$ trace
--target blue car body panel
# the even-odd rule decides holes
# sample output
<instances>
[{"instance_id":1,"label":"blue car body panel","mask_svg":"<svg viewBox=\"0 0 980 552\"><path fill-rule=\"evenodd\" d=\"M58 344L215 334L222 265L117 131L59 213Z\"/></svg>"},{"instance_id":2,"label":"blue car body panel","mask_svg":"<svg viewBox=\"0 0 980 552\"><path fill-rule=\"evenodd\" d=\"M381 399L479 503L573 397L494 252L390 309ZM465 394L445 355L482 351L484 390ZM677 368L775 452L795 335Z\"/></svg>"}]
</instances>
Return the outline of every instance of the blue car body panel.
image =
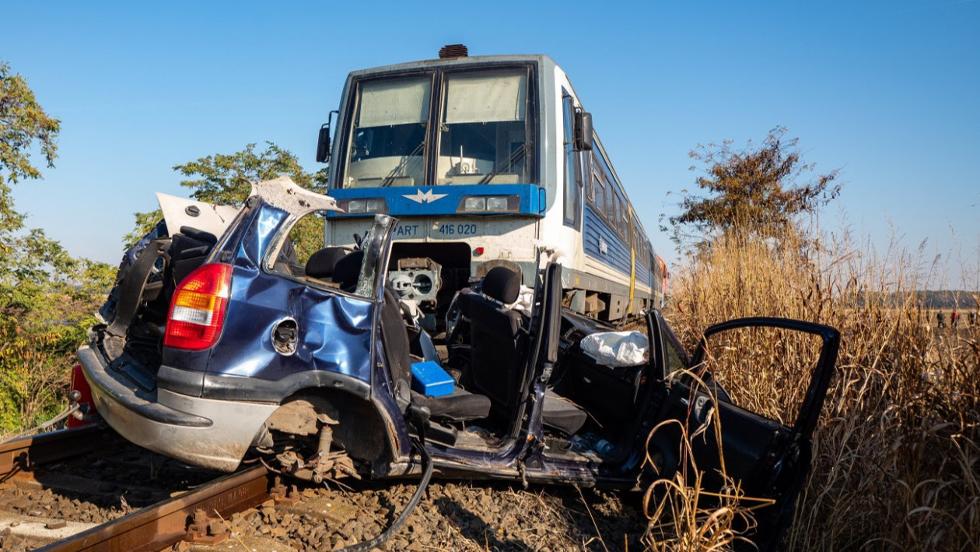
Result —
<instances>
[{"instance_id":1,"label":"blue car body panel","mask_svg":"<svg viewBox=\"0 0 980 552\"><path fill-rule=\"evenodd\" d=\"M233 275L233 283L223 337L215 348L209 364L209 373L277 380L304 370L325 370L354 377L370 383L370 352L373 305L368 301L337 294L330 294L281 277L268 274L260 270L245 268L236 263ZM297 321L299 334L296 353L286 356L275 351L270 338L274 325L287 317Z\"/></svg>"},{"instance_id":2,"label":"blue car body panel","mask_svg":"<svg viewBox=\"0 0 980 552\"><path fill-rule=\"evenodd\" d=\"M272 381L308 371L324 371L351 377L369 384L371 380L371 350L374 304L370 299L353 297L339 292L317 289L304 282L268 272L261 267L290 216L286 211L263 204L247 215L242 232L234 232L218 255L229 256L233 269L231 290L222 334L218 342L208 353L173 353L186 357L179 365L188 368L187 357L207 356L207 375L245 377ZM282 355L273 348L271 336L275 325L288 317L298 322L297 350L293 355ZM189 363L201 370L204 362Z\"/></svg>"}]
</instances>

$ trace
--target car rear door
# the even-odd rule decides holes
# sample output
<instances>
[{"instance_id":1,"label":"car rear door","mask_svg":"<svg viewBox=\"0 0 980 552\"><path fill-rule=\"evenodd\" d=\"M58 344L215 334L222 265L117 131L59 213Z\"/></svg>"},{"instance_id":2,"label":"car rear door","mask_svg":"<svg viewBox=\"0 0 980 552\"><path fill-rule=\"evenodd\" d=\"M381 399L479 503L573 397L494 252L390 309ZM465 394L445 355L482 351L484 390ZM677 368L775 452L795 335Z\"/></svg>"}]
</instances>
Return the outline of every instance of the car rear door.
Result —
<instances>
[{"instance_id":1,"label":"car rear door","mask_svg":"<svg viewBox=\"0 0 980 552\"><path fill-rule=\"evenodd\" d=\"M250 377L249 392L252 399L278 401L297 389L322 386L342 388L366 397L371 392L374 376L373 352L378 338L378 312L376 308L394 220L385 216L378 217L362 246L356 288L348 291L326 285L314 284L311 278L294 277L272 265L277 257L270 244L285 240L290 226L289 220L282 211L266 209L255 226L259 232L267 232L269 237L259 240L262 249L253 254L262 264L262 269L240 261L236 264L229 306L222 340L212 353L209 365L210 386L206 381L205 393L220 394L219 384L235 385L236 380L229 377Z\"/></svg>"},{"instance_id":2,"label":"car rear door","mask_svg":"<svg viewBox=\"0 0 980 552\"><path fill-rule=\"evenodd\" d=\"M743 496L766 500L757 503L768 505L754 511L758 526L753 539L760 550L777 546L782 531L791 521L796 498L809 471L811 462L811 439L834 369L840 341L840 332L827 326L782 318L742 318L711 326L706 330L688 364L689 369L667 374L670 389L658 420L677 420L680 424L668 422L655 431L650 441L651 457L658 460L661 476L670 477L679 470L685 470L689 483L694 469L703 473L702 485L709 490L724 490L731 481L739 482ZM792 425L786 425L734 404L704 365L710 338L741 328L774 328L818 336L821 350L809 379L803 401ZM660 339L664 359L672 357L668 348L676 347L676 340ZM656 321L660 335L669 334L670 329L658 314ZM690 447L685 455L680 428L686 429ZM683 352L675 352L674 357L682 356Z\"/></svg>"}]
</instances>

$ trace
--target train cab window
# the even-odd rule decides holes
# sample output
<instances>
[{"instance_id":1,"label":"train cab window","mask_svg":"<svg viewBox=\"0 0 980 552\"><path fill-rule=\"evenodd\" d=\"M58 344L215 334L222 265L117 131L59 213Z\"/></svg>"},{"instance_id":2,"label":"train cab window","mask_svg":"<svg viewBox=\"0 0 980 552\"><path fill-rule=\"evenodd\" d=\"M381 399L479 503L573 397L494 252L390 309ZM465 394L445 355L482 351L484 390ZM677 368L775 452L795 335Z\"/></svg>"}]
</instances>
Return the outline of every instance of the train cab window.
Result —
<instances>
[{"instance_id":1,"label":"train cab window","mask_svg":"<svg viewBox=\"0 0 980 552\"><path fill-rule=\"evenodd\" d=\"M563 125L564 167L564 224L575 228L579 227L579 214L581 210L581 172L578 165L578 155L574 147L574 124L575 110L572 97L566 94L563 98Z\"/></svg>"},{"instance_id":2,"label":"train cab window","mask_svg":"<svg viewBox=\"0 0 980 552\"><path fill-rule=\"evenodd\" d=\"M495 69L450 73L445 75L443 107L441 119L438 158L436 167L438 184L511 184L531 182L531 154L529 140L528 107L528 73L525 68L513 69Z\"/></svg>"},{"instance_id":3,"label":"train cab window","mask_svg":"<svg viewBox=\"0 0 980 552\"><path fill-rule=\"evenodd\" d=\"M424 183L426 135L432 79L428 75L370 80L358 84L356 110L347 153L343 186L349 188L399 186L416 186Z\"/></svg>"}]
</instances>

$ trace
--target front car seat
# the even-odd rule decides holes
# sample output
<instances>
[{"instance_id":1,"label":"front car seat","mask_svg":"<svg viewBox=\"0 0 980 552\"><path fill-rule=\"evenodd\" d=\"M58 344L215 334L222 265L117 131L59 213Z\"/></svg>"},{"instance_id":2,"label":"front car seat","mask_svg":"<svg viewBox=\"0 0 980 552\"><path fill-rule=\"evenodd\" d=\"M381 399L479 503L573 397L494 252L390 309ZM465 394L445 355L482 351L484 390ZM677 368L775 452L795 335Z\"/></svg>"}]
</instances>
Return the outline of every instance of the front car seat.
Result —
<instances>
[{"instance_id":1,"label":"front car seat","mask_svg":"<svg viewBox=\"0 0 980 552\"><path fill-rule=\"evenodd\" d=\"M492 401L496 416L509 419L513 414L521 397L521 387L528 351L528 339L523 316L517 311L506 307L516 301L520 291L521 277L519 273L499 265L489 271L483 281L481 294L468 289L461 292L459 303L462 314L470 321L471 360L464 374L464 382L472 391L488 395ZM587 413L572 402L548 389L545 394L543 408L543 421L545 425L571 435L581 429L587 419Z\"/></svg>"},{"instance_id":2,"label":"front car seat","mask_svg":"<svg viewBox=\"0 0 980 552\"><path fill-rule=\"evenodd\" d=\"M348 255L348 251L341 247L326 247L319 250L310 256L305 266L304 271L305 276L316 279L325 280L332 278L334 274L336 266L341 259Z\"/></svg>"}]
</instances>

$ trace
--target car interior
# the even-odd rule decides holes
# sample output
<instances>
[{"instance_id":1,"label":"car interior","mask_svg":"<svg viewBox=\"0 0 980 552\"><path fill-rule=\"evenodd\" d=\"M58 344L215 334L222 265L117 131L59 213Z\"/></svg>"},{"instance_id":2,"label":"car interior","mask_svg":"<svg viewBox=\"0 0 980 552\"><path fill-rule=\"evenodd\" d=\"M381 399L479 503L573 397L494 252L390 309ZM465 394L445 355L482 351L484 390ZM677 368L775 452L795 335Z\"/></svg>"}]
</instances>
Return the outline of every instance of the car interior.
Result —
<instances>
[{"instance_id":1,"label":"car interior","mask_svg":"<svg viewBox=\"0 0 980 552\"><path fill-rule=\"evenodd\" d=\"M443 396L427 396L413 388L410 402L430 410L430 423L427 438L452 448L488 450L500 446L515 427L515 417L523 397L531 346L530 317L512 306L517 301L522 279L519 273L501 265L490 270L479 284L459 291L450 310L458 317L444 338L445 346L437 346L439 364L453 377L454 390ZM601 365L580 350L579 341L588 334L613 329L603 323L565 310L562 314L559 361L546 388L542 410L542 421L551 454L594 460L617 458L617 452L628 448L632 426L646 402L650 365L615 367ZM386 288L380 322L384 348L396 386L411 387L411 364L427 360L424 342L430 340L392 290ZM353 291L364 253L329 246L311 255L304 269L305 277L333 283L343 290Z\"/></svg>"},{"instance_id":2,"label":"car interior","mask_svg":"<svg viewBox=\"0 0 980 552\"><path fill-rule=\"evenodd\" d=\"M166 227L161 222L162 227L155 230L151 239L129 263L121 269L108 299L100 312L108 324L103 332L102 346L113 360L120 357L125 353L136 361L119 364L124 368L132 368L129 375L147 389L155 389L155 374L160 364L160 344L162 340L170 301L177 283L202 264L218 240L214 235L185 225L166 238Z\"/></svg>"}]
</instances>

